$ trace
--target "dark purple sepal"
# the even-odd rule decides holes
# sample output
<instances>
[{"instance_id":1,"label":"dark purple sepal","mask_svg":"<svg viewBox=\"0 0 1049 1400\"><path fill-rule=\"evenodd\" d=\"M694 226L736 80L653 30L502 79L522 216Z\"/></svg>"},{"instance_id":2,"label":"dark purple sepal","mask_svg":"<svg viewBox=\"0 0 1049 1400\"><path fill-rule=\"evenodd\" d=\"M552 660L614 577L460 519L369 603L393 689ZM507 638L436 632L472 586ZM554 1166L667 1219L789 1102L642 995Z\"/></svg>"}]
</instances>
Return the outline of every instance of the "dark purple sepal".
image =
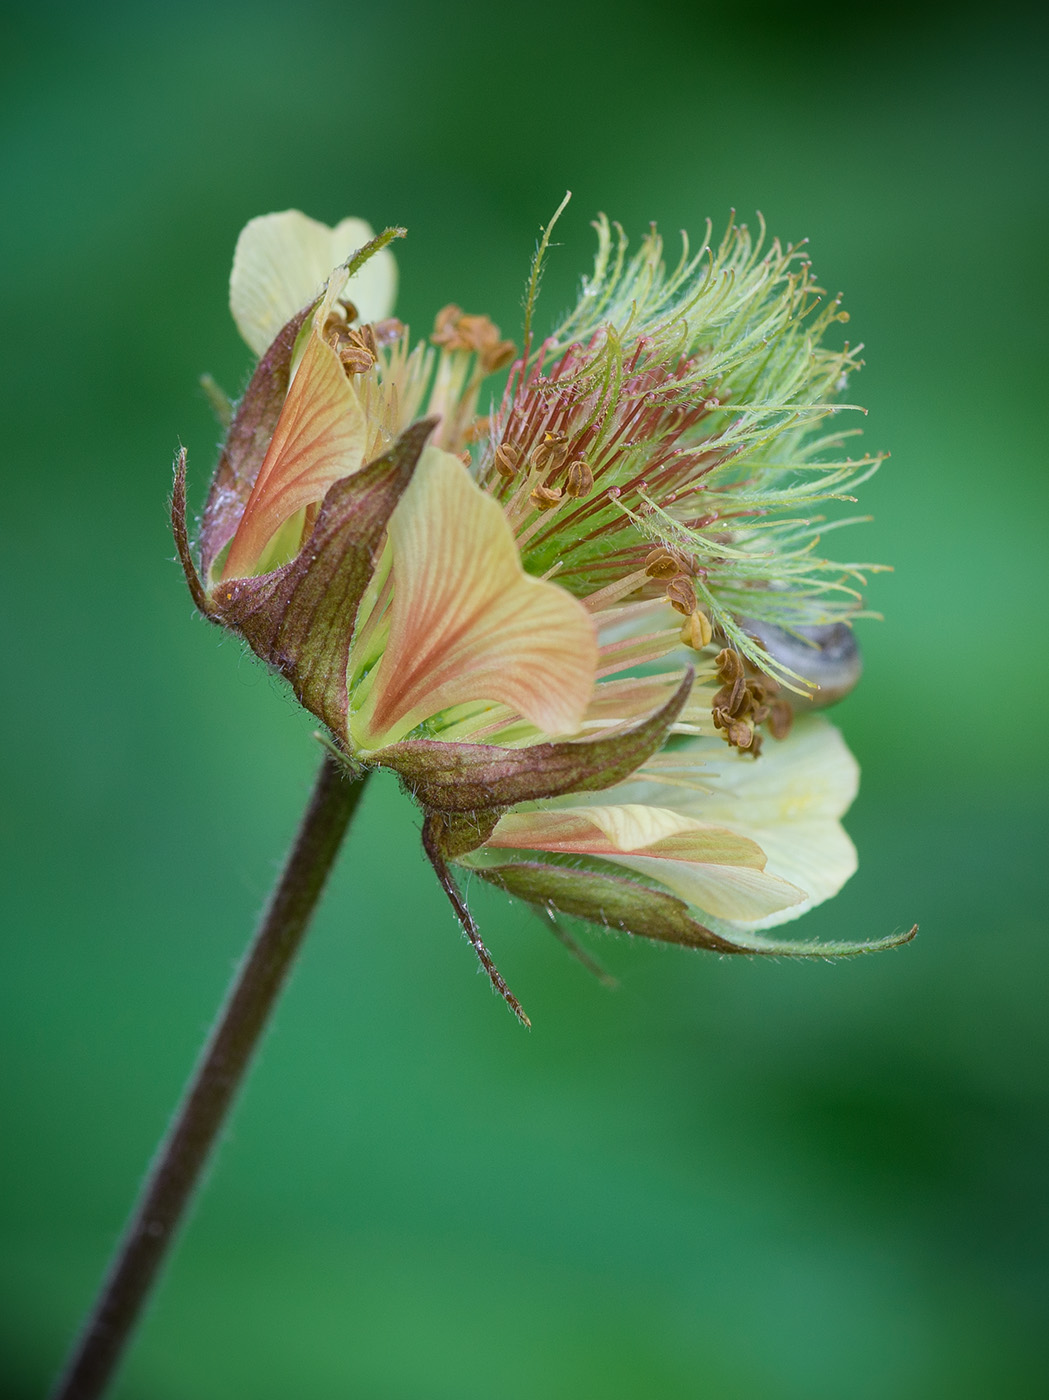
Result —
<instances>
[{"instance_id":1,"label":"dark purple sepal","mask_svg":"<svg viewBox=\"0 0 1049 1400\"><path fill-rule=\"evenodd\" d=\"M477 849L484 844L498 823L502 809L494 808L460 814L432 811L427 814L427 819L430 838L438 847L445 858L452 861Z\"/></svg>"},{"instance_id":2,"label":"dark purple sepal","mask_svg":"<svg viewBox=\"0 0 1049 1400\"><path fill-rule=\"evenodd\" d=\"M235 533L273 435L288 389L295 343L302 328L315 306L315 301L300 311L284 326L259 362L246 390L237 407L213 478L204 510L200 538L201 571L206 581L216 558Z\"/></svg>"},{"instance_id":3,"label":"dark purple sepal","mask_svg":"<svg viewBox=\"0 0 1049 1400\"><path fill-rule=\"evenodd\" d=\"M575 792L603 790L627 778L661 747L691 692L694 673L689 669L676 692L661 709L628 730L603 738L544 743L518 749L426 739L404 740L377 751L368 761L395 769L413 796L427 809L449 813L477 812Z\"/></svg>"},{"instance_id":4,"label":"dark purple sepal","mask_svg":"<svg viewBox=\"0 0 1049 1400\"><path fill-rule=\"evenodd\" d=\"M206 599L211 619L240 633L259 657L274 667L290 682L299 701L342 739L346 732L348 656L358 607L374 571L388 521L409 482L436 420L428 419L411 426L388 452L357 473L335 483L324 497L313 530L297 556L283 567L262 576L228 580L215 586Z\"/></svg>"},{"instance_id":5,"label":"dark purple sepal","mask_svg":"<svg viewBox=\"0 0 1049 1400\"><path fill-rule=\"evenodd\" d=\"M441 814L430 812L425 819L422 832L423 847L441 886L453 907L463 932L473 948L493 987L524 1026L530 1027L531 1022L517 998L510 990L482 939L475 921L448 865L452 852L465 853L460 844L466 827L457 817L450 822ZM495 823L494 819L487 828L489 834ZM474 850L474 844L465 848Z\"/></svg>"},{"instance_id":6,"label":"dark purple sepal","mask_svg":"<svg viewBox=\"0 0 1049 1400\"><path fill-rule=\"evenodd\" d=\"M211 614L206 591L197 571L190 545L186 521L186 469L187 453L183 446L176 457L170 516L173 534L179 559L194 603L203 614L210 618Z\"/></svg>"},{"instance_id":7,"label":"dark purple sepal","mask_svg":"<svg viewBox=\"0 0 1049 1400\"><path fill-rule=\"evenodd\" d=\"M691 915L686 904L675 897L622 876L543 863L522 861L496 866L470 866L473 874L542 909L579 917L595 925L667 943L723 953L753 953L755 949L736 944L701 925Z\"/></svg>"}]
</instances>

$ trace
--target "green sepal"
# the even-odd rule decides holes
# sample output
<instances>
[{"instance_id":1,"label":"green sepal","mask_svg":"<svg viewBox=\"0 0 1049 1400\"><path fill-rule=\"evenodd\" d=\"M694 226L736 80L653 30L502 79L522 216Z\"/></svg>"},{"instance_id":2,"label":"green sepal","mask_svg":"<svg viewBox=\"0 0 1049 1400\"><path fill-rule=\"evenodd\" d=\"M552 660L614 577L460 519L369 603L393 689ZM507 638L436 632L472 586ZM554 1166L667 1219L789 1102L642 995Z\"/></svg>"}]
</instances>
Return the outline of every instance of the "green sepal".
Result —
<instances>
[{"instance_id":1,"label":"green sepal","mask_svg":"<svg viewBox=\"0 0 1049 1400\"><path fill-rule=\"evenodd\" d=\"M918 927L871 942L784 940L733 928L718 920L716 931L697 922L685 903L671 894L626 877L595 870L565 867L538 861L523 861L497 865L469 864L470 872L545 911L575 916L601 927L664 942L727 954L816 958L839 958L879 951L906 943L915 936Z\"/></svg>"},{"instance_id":2,"label":"green sepal","mask_svg":"<svg viewBox=\"0 0 1049 1400\"><path fill-rule=\"evenodd\" d=\"M201 571L206 581L216 558L235 533L273 435L288 390L295 345L302 328L315 306L315 301L300 311L284 326L259 362L246 390L236 409L211 485L203 514L200 539Z\"/></svg>"},{"instance_id":3,"label":"green sepal","mask_svg":"<svg viewBox=\"0 0 1049 1400\"><path fill-rule=\"evenodd\" d=\"M579 917L593 924L663 942L725 953L746 951L697 922L690 914L687 905L676 897L626 877L538 862L521 861L494 866L470 865L472 873L513 895L545 910Z\"/></svg>"},{"instance_id":4,"label":"green sepal","mask_svg":"<svg viewBox=\"0 0 1049 1400\"><path fill-rule=\"evenodd\" d=\"M435 421L429 418L410 427L388 452L355 474L336 482L324 497L312 533L295 558L277 570L261 576L229 580L215 586L206 600L211 619L240 633L258 656L287 678L301 703L342 739L346 731L348 657L357 610L376 566L389 519L407 486Z\"/></svg>"},{"instance_id":5,"label":"green sepal","mask_svg":"<svg viewBox=\"0 0 1049 1400\"><path fill-rule=\"evenodd\" d=\"M403 740L369 755L369 762L395 769L416 800L432 811L451 813L479 812L573 792L604 790L628 777L662 746L691 692L694 674L689 668L676 692L664 706L636 726L609 737L538 744L518 749L427 739Z\"/></svg>"}]
</instances>

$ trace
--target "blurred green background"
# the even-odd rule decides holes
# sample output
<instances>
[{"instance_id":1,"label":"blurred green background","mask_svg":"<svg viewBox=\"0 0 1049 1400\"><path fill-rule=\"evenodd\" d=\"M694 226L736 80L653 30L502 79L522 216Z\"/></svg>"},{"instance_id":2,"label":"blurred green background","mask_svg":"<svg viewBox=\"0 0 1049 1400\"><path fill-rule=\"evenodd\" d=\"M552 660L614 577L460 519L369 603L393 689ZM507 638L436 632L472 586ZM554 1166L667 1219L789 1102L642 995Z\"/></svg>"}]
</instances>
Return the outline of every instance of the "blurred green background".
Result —
<instances>
[{"instance_id":1,"label":"blurred green background","mask_svg":"<svg viewBox=\"0 0 1049 1400\"><path fill-rule=\"evenodd\" d=\"M536 230L572 188L540 306L548 322L568 303L593 251L588 220L603 208L637 234L654 218L668 233L760 209L781 238L808 237L823 284L842 291L869 364L853 390L870 409L866 443L894 454L863 499L877 519L853 534L852 554L895 563L869 595L887 620L863 626L869 674L838 716L866 774L850 823L861 872L803 927L812 936L876 937L919 920L920 940L899 952L839 965L722 960L622 941L599 948L621 985L611 993L586 976L527 911L477 891L488 942L536 1024L526 1035L490 993L420 857L416 815L391 781L377 781L194 1216L115 1390L125 1400L716 1398L720 1400L1008 1400L1049 1395L1045 869L1045 421L1047 357L1046 37L1036 22L1006 9L910 8L549 0L518 6L207 1L195 5L5 6L0 41L3 486L5 932L0 950L0 1390L6 1400L40 1395L90 1298L136 1186L292 832L319 753L282 687L192 612L166 530L170 461L182 440L200 502L217 437L196 378L204 369L235 390L249 365L224 303L236 232L252 214L295 205L330 222L347 213L405 225L400 313L419 330L451 299L514 330Z\"/></svg>"}]
</instances>

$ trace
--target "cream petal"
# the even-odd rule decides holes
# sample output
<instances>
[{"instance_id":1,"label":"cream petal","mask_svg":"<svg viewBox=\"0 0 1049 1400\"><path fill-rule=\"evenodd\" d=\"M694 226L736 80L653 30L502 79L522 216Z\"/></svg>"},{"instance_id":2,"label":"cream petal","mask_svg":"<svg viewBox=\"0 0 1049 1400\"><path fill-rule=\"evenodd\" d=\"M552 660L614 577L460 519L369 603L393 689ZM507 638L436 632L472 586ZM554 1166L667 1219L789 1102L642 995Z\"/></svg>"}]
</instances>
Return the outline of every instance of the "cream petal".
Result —
<instances>
[{"instance_id":1,"label":"cream petal","mask_svg":"<svg viewBox=\"0 0 1049 1400\"><path fill-rule=\"evenodd\" d=\"M303 507L320 501L333 483L356 472L363 463L367 434L364 413L335 353L314 328L310 334L299 367L288 391L274 434L240 521L223 570L223 578L248 576L257 564L262 552L279 527Z\"/></svg>"},{"instance_id":2,"label":"cream petal","mask_svg":"<svg viewBox=\"0 0 1049 1400\"><path fill-rule=\"evenodd\" d=\"M656 880L700 911L730 921L753 922L800 903L806 898L803 890L767 871L740 864L721 864L660 858L646 855L622 855L611 858L618 863Z\"/></svg>"},{"instance_id":3,"label":"cream petal","mask_svg":"<svg viewBox=\"0 0 1049 1400\"><path fill-rule=\"evenodd\" d=\"M287 321L320 293L333 270L375 235L365 221L348 217L332 228L294 209L253 218L243 229L237 241L230 281L230 308L241 335L256 354L262 355ZM391 314L397 283L396 262L388 249L381 249L348 281L343 295L357 306L362 321L380 320Z\"/></svg>"},{"instance_id":4,"label":"cream petal","mask_svg":"<svg viewBox=\"0 0 1049 1400\"><path fill-rule=\"evenodd\" d=\"M663 765L675 780L673 807L699 820L766 828L805 820L836 819L846 812L858 791L859 767L838 731L822 715L798 717L789 736L783 741L765 740L759 759L727 748L721 738L697 737L681 742L673 751L674 762ZM612 794L620 800L659 804L667 801L668 787L649 777L620 784Z\"/></svg>"},{"instance_id":5,"label":"cream petal","mask_svg":"<svg viewBox=\"0 0 1049 1400\"><path fill-rule=\"evenodd\" d=\"M839 822L832 820L811 820L759 829L737 824L736 830L760 843L767 856L766 871L788 881L806 894L804 901L777 914L745 921L749 929L769 928L800 916L816 905L834 896L856 871L858 860L855 847Z\"/></svg>"},{"instance_id":6,"label":"cream petal","mask_svg":"<svg viewBox=\"0 0 1049 1400\"><path fill-rule=\"evenodd\" d=\"M592 621L580 603L558 585L525 575L512 533L500 505L477 485L461 460L433 446L423 453L413 481L389 523L394 578L389 636L367 699L351 722L351 733L362 748L371 749L397 741L424 719L448 707L476 699L506 703L548 734L575 733L593 692L598 650Z\"/></svg>"},{"instance_id":7,"label":"cream petal","mask_svg":"<svg viewBox=\"0 0 1049 1400\"><path fill-rule=\"evenodd\" d=\"M802 899L778 910L719 916L751 929L767 928L795 918L837 893L856 868L857 858L853 844L838 821L856 795L860 769L838 731L822 716L799 717L786 741L767 741L758 760L726 749L720 741L697 739L675 750L682 767L671 770L674 778L684 777L690 759L694 761L693 786L673 787L675 810L695 819L724 825L756 842L767 855L766 875L784 880L804 894ZM637 803L666 801L668 788L656 781L626 783L600 797L621 797ZM709 905L700 905L708 914L719 913Z\"/></svg>"},{"instance_id":8,"label":"cream petal","mask_svg":"<svg viewBox=\"0 0 1049 1400\"><path fill-rule=\"evenodd\" d=\"M727 749L723 744L705 745L703 755L705 761L699 777L707 791L681 806L703 819L765 828L809 820L839 818L847 811L858 791L859 767L837 729L821 716L798 717L790 735L783 741L766 740L758 760Z\"/></svg>"}]
</instances>

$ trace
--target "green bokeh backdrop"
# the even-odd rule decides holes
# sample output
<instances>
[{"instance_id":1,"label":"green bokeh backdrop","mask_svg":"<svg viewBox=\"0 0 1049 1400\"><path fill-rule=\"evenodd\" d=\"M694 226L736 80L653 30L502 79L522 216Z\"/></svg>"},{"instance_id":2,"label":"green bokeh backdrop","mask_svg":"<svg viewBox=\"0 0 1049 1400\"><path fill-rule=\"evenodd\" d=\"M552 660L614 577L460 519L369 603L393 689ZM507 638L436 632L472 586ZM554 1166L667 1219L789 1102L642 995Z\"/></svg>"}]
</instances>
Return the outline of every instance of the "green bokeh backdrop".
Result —
<instances>
[{"instance_id":1,"label":"green bokeh backdrop","mask_svg":"<svg viewBox=\"0 0 1049 1400\"><path fill-rule=\"evenodd\" d=\"M760 209L783 238L809 237L823 284L842 290L869 362L854 391L870 408L867 442L894 455L863 499L877 519L855 534L854 553L896 564L870 591L887 621L864 626L868 675L839 718L864 767L864 789L849 821L862 868L841 897L806 920L810 935L874 937L919 920L921 939L899 952L838 966L721 960L622 941L601 949L622 985L611 993L587 977L526 911L477 891L488 940L536 1025L525 1035L487 990L418 851L417 817L391 781L377 781L195 1214L115 1391L124 1400L275 1400L311 1396L406 1400L634 1400L1016 1400L1049 1394L1045 868L1045 411L1047 360L1046 42L1036 24L997 6L989 13L687 3L343 4L6 5L0 39L3 490L5 923L0 955L0 1392L13 1400L40 1394L87 1304L137 1182L276 869L317 763L316 746L281 686L192 614L166 531L169 461L184 441L199 502L217 436L195 379L203 369L236 388L248 365L224 306L231 247L246 218L274 208L403 223L401 314L420 329L451 299L513 328L534 235L568 186L575 192L543 290L546 315L562 310L592 253L588 219L602 207L637 233L653 218L668 232Z\"/></svg>"}]
</instances>

